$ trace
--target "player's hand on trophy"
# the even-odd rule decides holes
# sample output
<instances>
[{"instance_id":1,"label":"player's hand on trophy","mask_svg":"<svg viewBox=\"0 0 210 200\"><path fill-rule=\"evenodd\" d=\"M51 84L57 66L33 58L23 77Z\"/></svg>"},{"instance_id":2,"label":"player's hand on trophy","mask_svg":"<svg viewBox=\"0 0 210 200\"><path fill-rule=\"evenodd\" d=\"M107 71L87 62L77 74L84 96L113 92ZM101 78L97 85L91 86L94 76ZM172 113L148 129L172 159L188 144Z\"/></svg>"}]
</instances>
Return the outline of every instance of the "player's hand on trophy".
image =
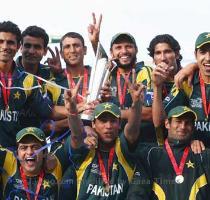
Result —
<instances>
[{"instance_id":1,"label":"player's hand on trophy","mask_svg":"<svg viewBox=\"0 0 210 200\"><path fill-rule=\"evenodd\" d=\"M43 63L47 63L49 67L50 67L54 74L58 74L63 72L64 70L62 68L60 57L59 51L57 47L55 47L55 54L54 52L49 46L48 49L52 57L51 58L47 58L47 60Z\"/></svg>"}]
</instances>

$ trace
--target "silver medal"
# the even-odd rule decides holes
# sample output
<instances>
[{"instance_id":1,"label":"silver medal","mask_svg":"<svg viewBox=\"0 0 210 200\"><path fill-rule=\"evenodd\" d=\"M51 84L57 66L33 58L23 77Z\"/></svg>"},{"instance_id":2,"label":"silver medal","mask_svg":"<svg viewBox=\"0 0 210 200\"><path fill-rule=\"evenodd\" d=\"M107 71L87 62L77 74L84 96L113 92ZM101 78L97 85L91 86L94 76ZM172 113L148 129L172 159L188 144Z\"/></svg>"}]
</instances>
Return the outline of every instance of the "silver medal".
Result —
<instances>
[{"instance_id":1,"label":"silver medal","mask_svg":"<svg viewBox=\"0 0 210 200\"><path fill-rule=\"evenodd\" d=\"M183 175L177 175L175 178L175 182L178 184L180 184L184 182L184 178Z\"/></svg>"}]
</instances>

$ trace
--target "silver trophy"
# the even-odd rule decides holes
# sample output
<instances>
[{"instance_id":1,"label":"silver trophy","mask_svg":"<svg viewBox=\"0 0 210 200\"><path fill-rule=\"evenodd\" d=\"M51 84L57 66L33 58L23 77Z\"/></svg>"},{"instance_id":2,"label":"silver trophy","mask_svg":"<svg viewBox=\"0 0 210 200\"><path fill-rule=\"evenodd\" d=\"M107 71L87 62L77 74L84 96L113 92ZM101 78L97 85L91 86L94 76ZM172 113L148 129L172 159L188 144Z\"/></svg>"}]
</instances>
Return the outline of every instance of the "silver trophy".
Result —
<instances>
[{"instance_id":1,"label":"silver trophy","mask_svg":"<svg viewBox=\"0 0 210 200\"><path fill-rule=\"evenodd\" d=\"M95 63L93 67L91 69L91 73L90 77L89 86L88 90L89 94L87 97L87 103L93 102L93 101L98 99L99 97L101 88L103 87L105 83L108 79L110 74L110 72L107 66L108 60L108 58L100 43L98 43L97 51L96 56ZM81 119L86 120L92 120L92 115L83 113L81 115Z\"/></svg>"}]
</instances>

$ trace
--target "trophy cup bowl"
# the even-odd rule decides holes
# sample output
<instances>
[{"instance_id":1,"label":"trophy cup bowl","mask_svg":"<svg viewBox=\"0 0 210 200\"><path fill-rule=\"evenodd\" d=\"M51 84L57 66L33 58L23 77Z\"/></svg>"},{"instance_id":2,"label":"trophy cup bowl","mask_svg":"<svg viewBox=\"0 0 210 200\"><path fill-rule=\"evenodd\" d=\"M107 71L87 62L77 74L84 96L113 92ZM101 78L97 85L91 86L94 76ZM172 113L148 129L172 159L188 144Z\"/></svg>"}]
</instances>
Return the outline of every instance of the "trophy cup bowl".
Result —
<instances>
[{"instance_id":1,"label":"trophy cup bowl","mask_svg":"<svg viewBox=\"0 0 210 200\"><path fill-rule=\"evenodd\" d=\"M87 97L87 103L93 102L99 98L100 91L102 87L105 83L109 75L109 71L107 67L107 58L101 58L97 60L95 67L91 69L91 74L90 79L89 86L88 90L89 94ZM90 114L86 114L86 110L85 112L81 114L81 119L86 120L92 120L92 115Z\"/></svg>"}]
</instances>

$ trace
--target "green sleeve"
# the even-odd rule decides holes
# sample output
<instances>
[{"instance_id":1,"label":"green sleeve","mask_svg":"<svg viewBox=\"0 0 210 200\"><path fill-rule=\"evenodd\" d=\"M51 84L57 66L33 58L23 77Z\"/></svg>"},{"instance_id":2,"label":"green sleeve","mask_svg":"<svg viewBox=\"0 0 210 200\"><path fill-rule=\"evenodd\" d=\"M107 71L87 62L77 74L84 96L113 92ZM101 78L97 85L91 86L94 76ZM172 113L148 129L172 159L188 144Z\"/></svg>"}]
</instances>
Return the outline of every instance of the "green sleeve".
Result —
<instances>
[{"instance_id":1,"label":"green sleeve","mask_svg":"<svg viewBox=\"0 0 210 200\"><path fill-rule=\"evenodd\" d=\"M186 105L184 106L189 106L189 99L187 95L186 96L186 91L184 89L180 89L176 88L176 86L174 85L171 90L169 94L164 100L163 102L164 108L167 114L172 108L173 108L177 106Z\"/></svg>"}]
</instances>

